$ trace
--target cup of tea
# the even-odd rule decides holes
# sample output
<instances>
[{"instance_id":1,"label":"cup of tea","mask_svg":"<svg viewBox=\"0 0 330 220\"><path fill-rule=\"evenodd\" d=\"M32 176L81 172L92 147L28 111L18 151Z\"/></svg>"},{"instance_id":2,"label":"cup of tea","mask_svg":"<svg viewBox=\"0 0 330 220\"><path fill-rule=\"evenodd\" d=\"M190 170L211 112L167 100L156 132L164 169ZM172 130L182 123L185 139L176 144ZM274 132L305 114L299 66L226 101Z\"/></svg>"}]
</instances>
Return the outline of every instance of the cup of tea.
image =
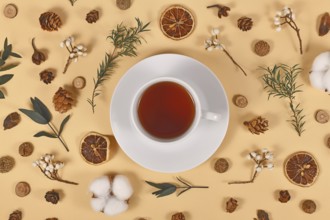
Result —
<instances>
[{"instance_id":1,"label":"cup of tea","mask_svg":"<svg viewBox=\"0 0 330 220\"><path fill-rule=\"evenodd\" d=\"M218 121L221 119L221 115L202 108L199 98L193 88L183 80L172 77L159 77L148 82L141 87L135 94L131 108L131 120L134 126L140 133L142 135L152 140L159 142L169 142L182 140L195 130L201 120Z\"/></svg>"}]
</instances>

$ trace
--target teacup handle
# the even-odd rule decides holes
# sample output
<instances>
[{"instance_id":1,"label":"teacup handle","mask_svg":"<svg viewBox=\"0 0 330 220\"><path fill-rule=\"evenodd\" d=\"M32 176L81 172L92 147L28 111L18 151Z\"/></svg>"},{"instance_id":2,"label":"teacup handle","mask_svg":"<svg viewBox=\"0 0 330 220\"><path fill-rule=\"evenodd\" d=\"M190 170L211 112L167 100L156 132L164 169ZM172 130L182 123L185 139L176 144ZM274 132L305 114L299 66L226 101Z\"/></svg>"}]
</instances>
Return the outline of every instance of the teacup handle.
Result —
<instances>
[{"instance_id":1,"label":"teacup handle","mask_svg":"<svg viewBox=\"0 0 330 220\"><path fill-rule=\"evenodd\" d=\"M222 118L220 114L214 113L212 112L202 111L202 118L207 120L214 121L218 121Z\"/></svg>"}]
</instances>

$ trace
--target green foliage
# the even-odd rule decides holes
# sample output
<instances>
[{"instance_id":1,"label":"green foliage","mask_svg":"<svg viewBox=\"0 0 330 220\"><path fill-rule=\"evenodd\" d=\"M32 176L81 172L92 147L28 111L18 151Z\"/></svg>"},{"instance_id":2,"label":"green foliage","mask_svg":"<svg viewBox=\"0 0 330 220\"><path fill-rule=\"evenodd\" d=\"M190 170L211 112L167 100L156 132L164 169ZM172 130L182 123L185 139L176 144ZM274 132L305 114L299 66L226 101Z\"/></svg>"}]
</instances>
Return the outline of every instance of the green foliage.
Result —
<instances>
[{"instance_id":1,"label":"green foliage","mask_svg":"<svg viewBox=\"0 0 330 220\"><path fill-rule=\"evenodd\" d=\"M296 131L300 137L304 131L305 120L304 122L305 115L302 114L303 110L300 105L300 103L295 103L295 94L303 91L299 88L303 85L297 85L296 81L298 76L302 71L298 64L291 67L284 64L279 64L281 65L276 65L272 68L266 67L268 68L262 68L266 73L261 77L265 85L264 88L268 93L268 99L271 97L285 98L289 100L289 106L292 113L291 117L289 121Z\"/></svg>"},{"instance_id":2,"label":"green foliage","mask_svg":"<svg viewBox=\"0 0 330 220\"><path fill-rule=\"evenodd\" d=\"M93 93L92 94L92 98L86 100L91 105L93 113L95 112L95 108L96 106L95 101L95 97L101 94L101 90L99 88L114 72L114 70L117 66L117 58L122 57L133 57L137 56L137 50L136 46L142 44L141 38L140 34L147 31L151 31L147 28L150 23L144 24L137 18L135 18L137 23L137 27L127 27L122 24L117 25L116 29L112 30L110 35L106 38L110 40L114 47L112 53L106 53L104 60L101 63L97 72L97 77L93 79L94 85Z\"/></svg>"}]
</instances>

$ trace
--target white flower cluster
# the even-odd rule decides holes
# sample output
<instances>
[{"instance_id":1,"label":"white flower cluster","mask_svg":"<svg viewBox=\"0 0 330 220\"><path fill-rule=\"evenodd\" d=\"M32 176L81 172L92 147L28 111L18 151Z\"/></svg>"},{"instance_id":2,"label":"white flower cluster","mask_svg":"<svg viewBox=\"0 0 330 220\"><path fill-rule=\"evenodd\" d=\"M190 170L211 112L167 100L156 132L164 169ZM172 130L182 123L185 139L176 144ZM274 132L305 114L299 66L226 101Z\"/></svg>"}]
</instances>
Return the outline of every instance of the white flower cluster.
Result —
<instances>
[{"instance_id":1,"label":"white flower cluster","mask_svg":"<svg viewBox=\"0 0 330 220\"><path fill-rule=\"evenodd\" d=\"M71 36L69 37L60 43L60 47L64 48L65 47L66 47L70 54L69 53L69 58L74 60L74 62L77 62L79 56L87 56L87 48L80 44L76 46L74 44L74 37Z\"/></svg>"},{"instance_id":2,"label":"white flower cluster","mask_svg":"<svg viewBox=\"0 0 330 220\"><path fill-rule=\"evenodd\" d=\"M128 205L127 200L131 197L133 193L133 189L128 178L123 175L116 175L112 180L112 182L108 176L103 176L94 180L91 184L89 188L90 192L92 192L93 196L91 201L91 205L94 210L98 212L102 212L109 216L113 216L122 213L128 209Z\"/></svg>"},{"instance_id":3,"label":"white flower cluster","mask_svg":"<svg viewBox=\"0 0 330 220\"><path fill-rule=\"evenodd\" d=\"M262 152L256 152L254 151L250 153L249 152L248 159L252 159L256 164L255 167L255 171L259 173L260 172L264 169L263 168L273 169L274 167L274 165L272 161L274 157L272 152L265 148L264 148L260 151Z\"/></svg>"},{"instance_id":4,"label":"white flower cluster","mask_svg":"<svg viewBox=\"0 0 330 220\"><path fill-rule=\"evenodd\" d=\"M219 39L218 38L219 33L220 35L220 30L216 28L213 28L211 31L211 38L206 39L204 43L205 49L208 51L213 51L213 49L218 49L222 50L224 49L224 45L220 43Z\"/></svg>"},{"instance_id":5,"label":"white flower cluster","mask_svg":"<svg viewBox=\"0 0 330 220\"><path fill-rule=\"evenodd\" d=\"M42 172L48 177L52 178L55 176L56 176L58 170L64 167L64 163L62 162L55 162L54 159L54 155L50 154L45 154L44 156L40 157L41 158L37 160L32 163L32 166L35 167L39 167Z\"/></svg>"},{"instance_id":6,"label":"white flower cluster","mask_svg":"<svg viewBox=\"0 0 330 220\"><path fill-rule=\"evenodd\" d=\"M284 23L289 23L295 20L295 14L294 14L292 9L287 6L283 6L285 7L280 11L277 11L275 16L274 19L274 24L276 27L276 31L279 32L282 30L281 25L286 24Z\"/></svg>"},{"instance_id":7,"label":"white flower cluster","mask_svg":"<svg viewBox=\"0 0 330 220\"><path fill-rule=\"evenodd\" d=\"M320 89L325 91L328 92L330 91L330 52L328 51L320 54L314 59L309 77L311 84L314 88Z\"/></svg>"}]
</instances>

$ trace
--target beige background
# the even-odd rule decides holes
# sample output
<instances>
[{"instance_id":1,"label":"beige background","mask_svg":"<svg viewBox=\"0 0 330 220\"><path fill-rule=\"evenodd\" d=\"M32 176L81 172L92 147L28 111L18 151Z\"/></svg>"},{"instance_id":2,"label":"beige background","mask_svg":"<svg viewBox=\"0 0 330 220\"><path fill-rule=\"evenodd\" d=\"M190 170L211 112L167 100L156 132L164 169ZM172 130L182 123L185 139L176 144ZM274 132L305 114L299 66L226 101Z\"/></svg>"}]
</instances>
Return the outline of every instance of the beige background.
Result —
<instances>
[{"instance_id":1,"label":"beige background","mask_svg":"<svg viewBox=\"0 0 330 220\"><path fill-rule=\"evenodd\" d=\"M312 116L317 109L330 109L329 95L311 88L308 78L308 72L314 57L321 52L329 49L330 45L329 35L322 37L317 36L317 25L321 15L330 5L327 0L317 0L285 1L296 13L298 25L301 29L304 51L304 55L300 56L295 32L286 26L281 33L276 33L272 25L275 12L284 6L284 1L239 0L233 1L225 0L220 2L232 8L229 17L220 19L216 16L216 9L206 9L206 6L218 2L209 0L203 1L193 1L189 0L175 1L134 0L131 9L121 12L115 5L115 0L78 0L73 8L67 0L56 1L16 0L11 1L3 0L0 5L1 11L7 3L13 2L19 7L19 15L14 19L8 19L0 14L0 43L7 37L13 45L14 51L20 53L24 58L20 60L20 66L7 73L14 73L14 78L4 86L7 96L6 100L1 100L0 119L4 119L6 115L20 108L30 108L29 98L37 96L47 104L53 113L53 123L58 126L61 120L69 113L72 117L64 130L63 137L71 150L68 154L58 141L45 138L32 138L33 134L47 128L36 124L22 114L22 122L12 130L0 131L0 156L9 155L15 157L17 164L10 173L0 175L0 219L7 219L10 213L16 209L23 210L25 220L40 220L50 217L57 217L61 220L78 219L85 220L110 218L102 214L93 212L89 205L90 197L88 186L93 179L105 174L120 173L128 175L134 185L135 193L130 202L129 211L111 219L126 220L142 217L155 220L169 219L174 212L183 211L189 220L242 219L251 219L256 216L256 209L263 209L269 212L272 219L327 219L330 213L328 206L330 202L329 191L330 178L328 174L330 150L325 146L325 140L329 133L329 124L318 124ZM161 174L144 169L130 160L117 146L113 146L111 160L106 164L94 167L81 160L78 149L81 138L91 130L109 135L113 134L109 120L109 106L112 94L118 82L128 68L148 56L166 52L179 53L193 57L210 67L221 81L230 100L237 93L243 94L250 100L246 109L239 109L230 102L230 123L226 137L217 152L205 163L190 171L174 174ZM96 113L92 114L90 106L85 100L91 96L93 78L105 52L109 51L112 47L106 39L107 34L120 22L134 26L134 16L144 21L151 21L151 32L143 35L148 43L138 47L139 57L121 59L115 74L102 86L103 94L96 99L97 104ZM258 66L270 66L276 63L299 64L305 69L298 79L303 85L304 92L298 95L307 116L306 131L302 137L298 137L287 121L290 112L285 101L273 98L268 101L261 82ZM192 10L196 18L196 29L190 37L181 41L174 41L166 38L159 29L158 20L161 12L170 5L178 2ZM318 180L312 187L302 188L291 184L284 176L282 165L287 156L294 152L302 150L309 151L317 158L321 171ZM274 151L276 168L272 171L265 170L257 178L255 183L246 185L228 185L227 181L249 179L252 171L253 163L245 159L245 155L250 151L264 147ZM72 79L79 75L84 76L87 80L87 87L76 94L77 105L69 112L62 115L54 111L52 104L52 96L61 85L70 90ZM175 176L180 176L197 185L207 185L211 188L207 190L191 190L178 198L174 195L158 199L150 193L155 190L142 181L147 180L158 182L175 182ZM46 179L36 168L32 168L31 163L41 155L48 152L56 154L56 159L65 161L66 165L61 173L62 178L79 182L79 186L68 185ZM76 41L86 45L89 50L89 56L70 66L67 74L63 75L62 71L68 54L65 50L59 47L59 42L71 35L75 36ZM223 53L217 51L210 53L204 50L203 41L207 38L212 27L220 27L222 41L233 56L248 72L248 78L244 76ZM57 32L46 32L41 30L38 20L40 14L49 10L56 12L63 18L63 27ZM258 136L250 134L241 123L259 114L270 120L270 130L263 135ZM31 62L32 48L30 44L32 37L36 37L37 47L46 51L49 59L38 67ZM259 39L268 40L271 44L271 53L262 59L252 52L252 43ZM28 181L32 188L31 194L24 198L20 198L15 195L14 188L18 181ZM236 25L237 18L244 15L252 17L254 21L253 30L246 32L240 31ZM25 141L31 141L36 148L32 156L23 159L18 153L18 145ZM224 174L218 174L212 168L215 160L220 157L227 158L230 162L230 170ZM60 190L63 197L58 205L52 205L43 199L45 192L52 189ZM312 215L305 214L300 207L302 199L314 199L317 204L317 211ZM39 72L49 68L55 70L57 76L49 86L39 80ZM229 214L225 212L224 204L228 197L238 198L239 207L235 213ZM94 8L101 11L100 20L95 24L88 24L85 20L85 14ZM291 201L286 204L278 203L276 192L281 189L289 189L292 195Z\"/></svg>"}]
</instances>

